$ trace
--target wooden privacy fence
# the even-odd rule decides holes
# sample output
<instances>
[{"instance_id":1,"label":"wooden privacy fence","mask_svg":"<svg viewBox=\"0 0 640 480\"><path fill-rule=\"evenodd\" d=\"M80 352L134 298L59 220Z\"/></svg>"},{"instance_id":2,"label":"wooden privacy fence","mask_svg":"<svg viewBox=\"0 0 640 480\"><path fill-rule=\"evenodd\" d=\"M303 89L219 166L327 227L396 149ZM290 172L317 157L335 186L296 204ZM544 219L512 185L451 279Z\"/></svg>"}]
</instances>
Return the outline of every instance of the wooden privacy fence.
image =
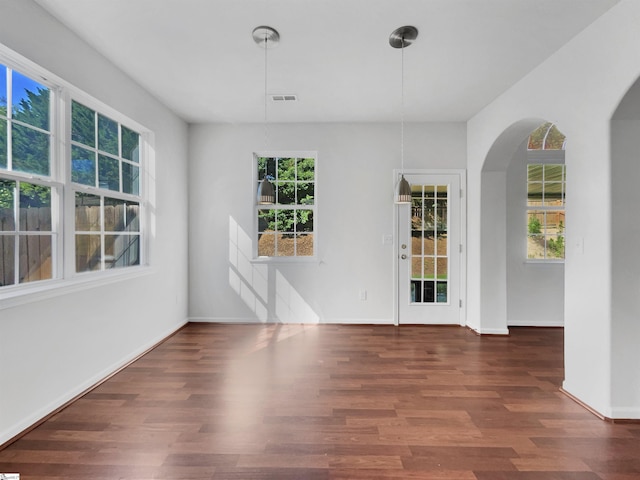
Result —
<instances>
[{"instance_id":1,"label":"wooden privacy fence","mask_svg":"<svg viewBox=\"0 0 640 480\"><path fill-rule=\"evenodd\" d=\"M11 285L16 283L16 253L18 262L18 283L22 283L52 278L52 256L51 207L46 207L19 208L18 226L16 224L13 210L7 209L0 209L0 245L1 249L0 262L0 284L5 285ZM16 252L16 235L18 243Z\"/></svg>"}]
</instances>

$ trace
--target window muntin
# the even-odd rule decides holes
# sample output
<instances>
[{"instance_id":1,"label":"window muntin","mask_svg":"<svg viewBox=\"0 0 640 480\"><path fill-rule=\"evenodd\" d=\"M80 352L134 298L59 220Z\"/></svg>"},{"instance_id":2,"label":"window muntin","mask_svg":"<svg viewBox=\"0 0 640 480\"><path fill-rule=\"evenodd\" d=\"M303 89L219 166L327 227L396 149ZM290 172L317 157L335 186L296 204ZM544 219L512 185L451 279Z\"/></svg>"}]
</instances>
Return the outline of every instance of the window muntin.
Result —
<instances>
[{"instance_id":1,"label":"window muntin","mask_svg":"<svg viewBox=\"0 0 640 480\"><path fill-rule=\"evenodd\" d=\"M256 205L257 231L257 242L256 250L258 258L278 257L283 258L313 258L316 254L315 236L316 228L316 157L306 155L255 156L256 161L257 183L266 177L273 183L277 195L274 205Z\"/></svg>"},{"instance_id":2,"label":"window muntin","mask_svg":"<svg viewBox=\"0 0 640 480\"><path fill-rule=\"evenodd\" d=\"M88 107L74 100L71 107L71 137L72 149L71 174L73 182L92 187L111 190L117 192L135 195L140 195L140 173L139 156L140 134Z\"/></svg>"},{"instance_id":3,"label":"window muntin","mask_svg":"<svg viewBox=\"0 0 640 480\"><path fill-rule=\"evenodd\" d=\"M564 260L565 248L564 230L565 226L566 176L566 167L562 164L528 164L527 169L527 258L535 260Z\"/></svg>"}]
</instances>

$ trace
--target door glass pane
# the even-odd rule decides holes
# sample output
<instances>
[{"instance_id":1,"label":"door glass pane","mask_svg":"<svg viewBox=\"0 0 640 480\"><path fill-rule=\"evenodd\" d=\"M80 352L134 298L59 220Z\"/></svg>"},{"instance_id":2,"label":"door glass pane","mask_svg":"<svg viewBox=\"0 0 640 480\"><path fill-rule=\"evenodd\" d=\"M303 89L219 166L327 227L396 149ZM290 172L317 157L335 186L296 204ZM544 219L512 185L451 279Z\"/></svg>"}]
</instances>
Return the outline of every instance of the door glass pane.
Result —
<instances>
[{"instance_id":1,"label":"door glass pane","mask_svg":"<svg viewBox=\"0 0 640 480\"><path fill-rule=\"evenodd\" d=\"M448 301L448 282L445 282L440 281L436 282L436 302L439 303L447 303Z\"/></svg>"},{"instance_id":2,"label":"door glass pane","mask_svg":"<svg viewBox=\"0 0 640 480\"><path fill-rule=\"evenodd\" d=\"M424 257L423 266L424 264L423 274L423 278L428 279L434 279L435 277L435 265L434 258L432 257Z\"/></svg>"},{"instance_id":3,"label":"door glass pane","mask_svg":"<svg viewBox=\"0 0 640 480\"><path fill-rule=\"evenodd\" d=\"M437 238L437 242L436 253L441 256L443 255L447 255L447 248L448 238L446 233L440 233L439 231Z\"/></svg>"},{"instance_id":4,"label":"door glass pane","mask_svg":"<svg viewBox=\"0 0 640 480\"><path fill-rule=\"evenodd\" d=\"M447 242L449 185L412 185L413 199L411 209L411 279L422 279L426 280L420 285L411 280L411 297L413 302L426 303L434 303L438 301L446 301L446 284L439 288L439 298L436 294L436 279L448 279L448 253Z\"/></svg>"},{"instance_id":5,"label":"door glass pane","mask_svg":"<svg viewBox=\"0 0 640 480\"><path fill-rule=\"evenodd\" d=\"M422 278L423 267L422 264L422 256L412 256L411 259L411 278Z\"/></svg>"},{"instance_id":6,"label":"door glass pane","mask_svg":"<svg viewBox=\"0 0 640 480\"><path fill-rule=\"evenodd\" d=\"M437 277L439 280L444 279L448 279L448 258L444 258L438 257L437 260Z\"/></svg>"}]
</instances>

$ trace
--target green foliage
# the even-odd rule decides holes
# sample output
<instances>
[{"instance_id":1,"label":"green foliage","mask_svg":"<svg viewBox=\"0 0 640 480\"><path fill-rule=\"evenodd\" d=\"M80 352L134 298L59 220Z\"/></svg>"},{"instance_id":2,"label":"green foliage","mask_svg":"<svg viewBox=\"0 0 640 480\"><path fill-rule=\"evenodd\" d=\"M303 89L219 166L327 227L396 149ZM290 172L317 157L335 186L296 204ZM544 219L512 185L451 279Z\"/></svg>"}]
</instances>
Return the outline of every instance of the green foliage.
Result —
<instances>
[{"instance_id":1,"label":"green foliage","mask_svg":"<svg viewBox=\"0 0 640 480\"><path fill-rule=\"evenodd\" d=\"M12 124L12 166L13 170L48 176L50 172L49 143L49 135L17 123ZM32 126L49 131L49 89L38 87L36 93L26 89L27 97L20 100L18 104L13 107L13 118Z\"/></svg>"},{"instance_id":2,"label":"green foliage","mask_svg":"<svg viewBox=\"0 0 640 480\"><path fill-rule=\"evenodd\" d=\"M276 204L288 208L276 208L259 211L259 232L274 231L288 235L304 232L313 232L313 210L306 208L301 208L297 206L313 205L315 193L315 160L311 158L295 158L257 157L257 163L258 181L266 178L273 182L276 189Z\"/></svg>"},{"instance_id":3,"label":"green foliage","mask_svg":"<svg viewBox=\"0 0 640 480\"><path fill-rule=\"evenodd\" d=\"M528 226L528 230L529 234L540 234L541 232L541 224L540 220L536 217L532 215L529 219Z\"/></svg>"},{"instance_id":4,"label":"green foliage","mask_svg":"<svg viewBox=\"0 0 640 480\"><path fill-rule=\"evenodd\" d=\"M558 233L555 240L550 237L547 243L547 248L550 255L555 258L564 258L565 252L565 241L563 233L564 227L563 222L560 222L558 228Z\"/></svg>"}]
</instances>

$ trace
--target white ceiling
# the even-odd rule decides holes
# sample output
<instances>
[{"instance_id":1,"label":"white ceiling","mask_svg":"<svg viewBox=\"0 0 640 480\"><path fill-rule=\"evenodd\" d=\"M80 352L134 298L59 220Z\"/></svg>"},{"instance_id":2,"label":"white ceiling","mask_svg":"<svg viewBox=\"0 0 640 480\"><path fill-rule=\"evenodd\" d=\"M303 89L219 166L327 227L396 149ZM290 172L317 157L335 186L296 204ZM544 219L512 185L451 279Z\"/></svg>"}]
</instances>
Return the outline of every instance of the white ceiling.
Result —
<instances>
[{"instance_id":1,"label":"white ceiling","mask_svg":"<svg viewBox=\"0 0 640 480\"><path fill-rule=\"evenodd\" d=\"M262 122L264 117L264 49L253 43L252 30L266 24L278 30L282 39L276 48L268 50L268 93L298 95L296 103L268 102L269 122L399 121L401 114L401 50L389 47L389 36L398 26L413 25L420 31L416 42L404 50L405 116L406 121L466 121L620 0L35 0L42 6L188 122Z\"/></svg>"}]
</instances>

